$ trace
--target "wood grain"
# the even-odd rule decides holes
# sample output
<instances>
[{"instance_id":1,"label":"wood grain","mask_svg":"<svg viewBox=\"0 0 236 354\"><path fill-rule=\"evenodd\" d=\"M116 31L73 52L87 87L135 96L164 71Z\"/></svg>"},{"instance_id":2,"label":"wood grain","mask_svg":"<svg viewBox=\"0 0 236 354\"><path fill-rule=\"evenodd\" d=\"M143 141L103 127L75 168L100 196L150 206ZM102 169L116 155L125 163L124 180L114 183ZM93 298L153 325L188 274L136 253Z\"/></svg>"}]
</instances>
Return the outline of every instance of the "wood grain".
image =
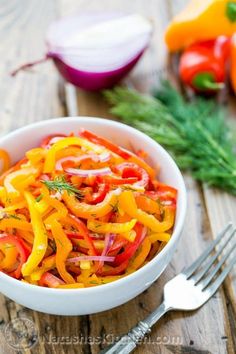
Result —
<instances>
[{"instance_id":1,"label":"wood grain","mask_svg":"<svg viewBox=\"0 0 236 354\"><path fill-rule=\"evenodd\" d=\"M150 48L130 76L126 83L142 91L148 91L159 70L166 67L167 57L162 37L165 27L171 16L185 4L187 0L135 0L131 1L123 0L92 0L88 1L82 0L26 0L16 1L1 0L0 9L0 51L1 55L0 72L2 79L0 83L0 95L2 104L0 110L0 134L5 134L10 130L37 120L66 115L65 108L70 115L76 115L77 109L80 115L86 115L113 118L109 113L107 104L99 93L88 93L81 90L76 91L79 100L75 101L75 91L71 85L64 85L50 61L13 78L8 75L10 71L22 63L42 57L45 49L44 42L45 31L50 22L62 15L68 15L77 11L96 10L122 10L139 12L152 18L155 30ZM90 316L72 317L52 316L30 311L0 295L0 354L9 354L14 352L7 344L4 338L4 328L9 321L18 317L26 317L33 321L39 333L39 343L31 350L26 350L21 353L82 353L95 354L117 336L128 331L130 327L149 313L160 303L164 284L182 269L184 265L189 264L229 219L235 220L235 199L226 194L202 186L193 181L191 177L186 175L185 180L187 185L189 206L185 227L180 245L171 263L166 271L154 285L145 292L130 302L110 311ZM232 354L236 352L235 333L236 308L235 303L236 279L234 272L222 289L201 310L191 313L172 313L166 316L155 326L148 342L137 350L137 353L161 353Z\"/></svg>"}]
</instances>

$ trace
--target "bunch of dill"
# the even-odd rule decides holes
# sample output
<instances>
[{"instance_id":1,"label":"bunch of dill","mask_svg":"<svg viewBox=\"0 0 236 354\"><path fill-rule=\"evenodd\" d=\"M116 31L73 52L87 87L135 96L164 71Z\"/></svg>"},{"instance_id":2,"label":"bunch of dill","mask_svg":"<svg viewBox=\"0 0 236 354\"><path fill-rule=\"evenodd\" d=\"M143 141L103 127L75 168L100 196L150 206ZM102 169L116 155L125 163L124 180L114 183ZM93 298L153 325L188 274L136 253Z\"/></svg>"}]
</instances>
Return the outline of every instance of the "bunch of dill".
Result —
<instances>
[{"instance_id":1,"label":"bunch of dill","mask_svg":"<svg viewBox=\"0 0 236 354\"><path fill-rule=\"evenodd\" d=\"M141 94L135 91L126 88L118 87L113 90L105 91L105 96L112 106L111 112L123 119L122 121L135 127L142 131L164 146L172 155L181 169L186 170L190 170L195 178L200 181L205 182L209 185L217 187L236 195L236 156L234 150L234 143L230 134L230 128L226 123L224 117L227 112L213 100L205 99L197 97L190 102L187 102L180 93L167 82L163 81L159 89L154 92L154 97Z\"/></svg>"}]
</instances>

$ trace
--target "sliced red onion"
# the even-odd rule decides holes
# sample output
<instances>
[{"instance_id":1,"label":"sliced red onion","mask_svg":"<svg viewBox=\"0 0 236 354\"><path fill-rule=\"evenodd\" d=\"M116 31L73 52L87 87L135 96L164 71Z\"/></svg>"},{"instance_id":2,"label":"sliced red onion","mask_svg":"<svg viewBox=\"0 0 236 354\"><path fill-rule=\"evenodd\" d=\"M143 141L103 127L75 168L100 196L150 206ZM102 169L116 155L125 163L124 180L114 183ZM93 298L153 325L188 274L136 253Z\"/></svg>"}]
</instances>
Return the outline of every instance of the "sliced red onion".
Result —
<instances>
[{"instance_id":1,"label":"sliced red onion","mask_svg":"<svg viewBox=\"0 0 236 354\"><path fill-rule=\"evenodd\" d=\"M40 178L41 180L45 181L49 181L50 179L50 177L46 174L42 174Z\"/></svg>"},{"instance_id":2,"label":"sliced red onion","mask_svg":"<svg viewBox=\"0 0 236 354\"><path fill-rule=\"evenodd\" d=\"M116 257L108 256L80 256L76 257L67 259L67 262L71 263L75 263L81 261L96 261L109 262L113 262L115 258Z\"/></svg>"},{"instance_id":3,"label":"sliced red onion","mask_svg":"<svg viewBox=\"0 0 236 354\"><path fill-rule=\"evenodd\" d=\"M52 58L57 68L61 74L66 80L79 87L89 90L98 90L111 87L124 77L134 66L140 58L149 44L152 32L152 25L150 21L141 15L135 14L109 13L100 12L102 13L87 13L71 17L64 18L52 24L47 32L46 42L48 49L46 56L41 60L23 65L23 66L11 74L15 74L21 69L25 69L48 59Z\"/></svg>"},{"instance_id":4,"label":"sliced red onion","mask_svg":"<svg viewBox=\"0 0 236 354\"><path fill-rule=\"evenodd\" d=\"M108 233L105 236L105 241L104 248L102 252L101 257L102 257L106 256L110 248L114 241L115 235L116 234L112 234ZM98 265L97 270L101 268L104 264L104 260L100 260Z\"/></svg>"},{"instance_id":5,"label":"sliced red onion","mask_svg":"<svg viewBox=\"0 0 236 354\"><path fill-rule=\"evenodd\" d=\"M90 170L86 170L71 168L65 168L65 172L71 175L74 175L82 177L88 177L92 175L94 176L98 176L107 175L112 173L111 169L108 167L103 167L105 168Z\"/></svg>"},{"instance_id":6,"label":"sliced red onion","mask_svg":"<svg viewBox=\"0 0 236 354\"><path fill-rule=\"evenodd\" d=\"M111 156L110 152L105 152L103 153L99 156L100 162L108 162L110 160Z\"/></svg>"}]
</instances>

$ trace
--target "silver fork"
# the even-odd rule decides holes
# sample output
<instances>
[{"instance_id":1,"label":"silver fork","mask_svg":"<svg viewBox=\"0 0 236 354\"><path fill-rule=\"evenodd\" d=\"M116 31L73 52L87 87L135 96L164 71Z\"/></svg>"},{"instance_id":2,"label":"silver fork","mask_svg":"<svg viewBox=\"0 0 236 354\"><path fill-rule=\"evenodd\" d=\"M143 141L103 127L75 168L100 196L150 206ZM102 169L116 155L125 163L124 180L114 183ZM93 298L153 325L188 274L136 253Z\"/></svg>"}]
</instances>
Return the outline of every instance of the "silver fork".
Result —
<instances>
[{"instance_id":1,"label":"silver fork","mask_svg":"<svg viewBox=\"0 0 236 354\"><path fill-rule=\"evenodd\" d=\"M236 228L230 222L227 226L197 259L187 268L182 270L182 272L168 282L164 288L164 300L161 305L142 321L141 321L125 335L121 337L119 341L100 352L102 354L117 354L115 353L126 354L131 353L142 341L146 334L151 333L151 327L167 312L173 310L182 310L186 311L198 309L200 307L211 298L223 282L233 267L236 262L236 256L229 258L236 247L236 241L224 254L223 251L226 246L231 240L236 232ZM222 241L217 250L214 248ZM214 251L214 254L210 254Z\"/></svg>"}]
</instances>

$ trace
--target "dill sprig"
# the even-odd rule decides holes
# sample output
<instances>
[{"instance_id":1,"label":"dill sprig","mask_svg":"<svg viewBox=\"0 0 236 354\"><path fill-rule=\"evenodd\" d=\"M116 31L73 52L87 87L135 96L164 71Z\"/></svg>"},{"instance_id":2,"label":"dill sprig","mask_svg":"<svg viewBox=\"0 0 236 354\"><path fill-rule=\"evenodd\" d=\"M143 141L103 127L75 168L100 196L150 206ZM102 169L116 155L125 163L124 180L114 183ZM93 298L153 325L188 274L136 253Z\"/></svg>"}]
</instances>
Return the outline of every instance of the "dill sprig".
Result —
<instances>
[{"instance_id":1,"label":"dill sprig","mask_svg":"<svg viewBox=\"0 0 236 354\"><path fill-rule=\"evenodd\" d=\"M61 193L65 191L69 194L77 195L75 196L79 199L83 198L83 193L70 183L66 181L66 179L64 175L59 175L52 181L40 181L47 187L49 191L54 191L59 192Z\"/></svg>"},{"instance_id":2,"label":"dill sprig","mask_svg":"<svg viewBox=\"0 0 236 354\"><path fill-rule=\"evenodd\" d=\"M236 195L236 164L235 145L230 134L231 131L224 118L226 111L214 101L197 97L190 102L186 101L179 92L175 89L167 82L162 82L160 88L154 92L154 97L141 94L135 91L120 87L105 92L105 96L113 106L112 113L122 118L123 122L131 125L139 129L150 136L168 149L180 167L184 170L190 170L195 178L200 181L205 182L209 185L217 187Z\"/></svg>"}]
</instances>

